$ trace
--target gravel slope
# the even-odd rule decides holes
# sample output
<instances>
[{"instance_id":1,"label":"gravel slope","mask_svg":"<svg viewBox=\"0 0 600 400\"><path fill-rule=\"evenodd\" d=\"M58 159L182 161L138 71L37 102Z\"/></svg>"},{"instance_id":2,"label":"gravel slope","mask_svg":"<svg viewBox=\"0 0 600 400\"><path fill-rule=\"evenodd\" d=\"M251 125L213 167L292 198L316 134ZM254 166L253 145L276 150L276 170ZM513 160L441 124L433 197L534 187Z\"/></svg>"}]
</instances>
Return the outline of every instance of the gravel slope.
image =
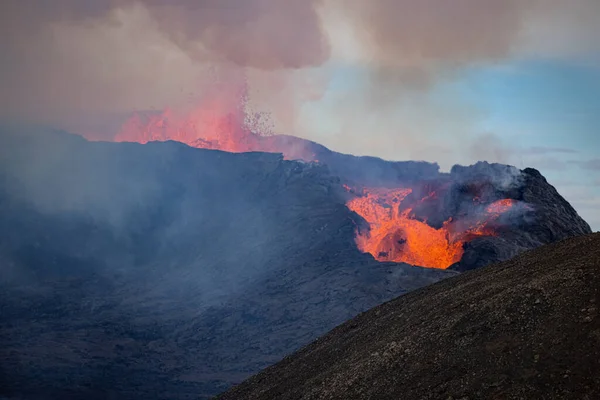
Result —
<instances>
[{"instance_id":1,"label":"gravel slope","mask_svg":"<svg viewBox=\"0 0 600 400\"><path fill-rule=\"evenodd\" d=\"M410 293L368 311L345 323L301 350L222 395L219 400L249 399L412 399L600 399L600 233L565 240L524 253L509 261L466 273Z\"/></svg>"}]
</instances>

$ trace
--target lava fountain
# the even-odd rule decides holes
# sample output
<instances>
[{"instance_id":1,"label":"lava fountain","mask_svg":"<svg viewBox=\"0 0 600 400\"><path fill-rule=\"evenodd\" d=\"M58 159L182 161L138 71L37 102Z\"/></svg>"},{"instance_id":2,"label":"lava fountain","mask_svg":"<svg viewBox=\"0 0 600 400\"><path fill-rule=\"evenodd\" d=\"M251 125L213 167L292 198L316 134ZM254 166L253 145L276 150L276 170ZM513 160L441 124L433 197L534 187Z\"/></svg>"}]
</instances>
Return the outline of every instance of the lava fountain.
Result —
<instances>
[{"instance_id":1,"label":"lava fountain","mask_svg":"<svg viewBox=\"0 0 600 400\"><path fill-rule=\"evenodd\" d=\"M120 130L114 137L114 141L146 143L152 141L179 141L192 147L219 150L237 153L255 151L282 153L287 160L300 159L308 162L316 160L314 154L305 141L289 136L271 135L269 115L264 113L251 112L248 108L247 84L215 84L206 89L202 98L195 102L193 108L182 111L166 110L162 112L136 112L122 126Z\"/></svg>"}]
</instances>

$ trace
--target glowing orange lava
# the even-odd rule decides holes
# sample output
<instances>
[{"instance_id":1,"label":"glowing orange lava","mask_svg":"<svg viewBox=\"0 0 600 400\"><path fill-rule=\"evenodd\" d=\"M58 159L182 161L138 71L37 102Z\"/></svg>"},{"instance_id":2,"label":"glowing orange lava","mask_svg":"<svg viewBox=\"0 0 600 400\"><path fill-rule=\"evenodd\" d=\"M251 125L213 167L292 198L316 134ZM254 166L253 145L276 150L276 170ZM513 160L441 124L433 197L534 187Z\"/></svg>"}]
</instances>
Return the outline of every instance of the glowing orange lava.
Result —
<instances>
[{"instance_id":1,"label":"glowing orange lava","mask_svg":"<svg viewBox=\"0 0 600 400\"><path fill-rule=\"evenodd\" d=\"M277 137L270 134L269 122L264 114L248 112L246 108L246 86L237 87L216 85L212 90L205 94L203 99L196 102L194 108L183 111L166 110L160 113L136 113L124 123L113 141L146 143L152 141L179 141L192 147L227 151L237 153L241 152L260 151L276 153L282 153L286 159L299 159L309 162L316 162L316 156L307 146L306 142L293 137Z\"/></svg>"},{"instance_id":2,"label":"glowing orange lava","mask_svg":"<svg viewBox=\"0 0 600 400\"><path fill-rule=\"evenodd\" d=\"M400 204L413 190L405 188L398 189L365 189L362 196L353 198L347 202L348 208L363 217L369 225L369 232L357 232L356 241L358 248L363 252L372 254L379 261L403 262L424 267L445 269L460 260L464 251L463 244L477 236L496 234L490 224L513 205L512 200L501 200L488 206L485 215L479 220L463 229L458 230L457 225L451 220L446 221L441 228L437 229L411 217L411 209L400 210ZM435 195L431 193L427 197Z\"/></svg>"},{"instance_id":3,"label":"glowing orange lava","mask_svg":"<svg viewBox=\"0 0 600 400\"><path fill-rule=\"evenodd\" d=\"M503 199L495 202L491 204L486 208L486 212L490 214L497 215L503 214L509 210L514 206L515 202L513 199Z\"/></svg>"}]
</instances>

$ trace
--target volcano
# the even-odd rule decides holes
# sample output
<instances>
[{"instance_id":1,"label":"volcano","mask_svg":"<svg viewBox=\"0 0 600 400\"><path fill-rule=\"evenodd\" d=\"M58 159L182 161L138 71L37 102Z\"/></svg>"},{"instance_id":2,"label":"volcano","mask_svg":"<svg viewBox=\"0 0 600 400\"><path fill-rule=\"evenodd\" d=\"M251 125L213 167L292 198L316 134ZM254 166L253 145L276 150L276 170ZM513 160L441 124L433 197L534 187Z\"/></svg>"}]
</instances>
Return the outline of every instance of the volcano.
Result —
<instances>
[{"instance_id":1,"label":"volcano","mask_svg":"<svg viewBox=\"0 0 600 400\"><path fill-rule=\"evenodd\" d=\"M554 189L550 189L542 176L532 169L521 171L513 167L482 162L469 168L457 166L448 174L440 173L438 164L411 162L388 162L375 158L350 156L334 152L314 142L291 136L261 133L260 116L250 119L245 108L245 90L243 85L238 91L220 90L218 96L209 97L197 107L185 114L177 114L170 111L133 114L114 137L115 142L145 142L175 140L196 148L217 149L236 153L257 151L283 154L284 159L321 164L327 167L331 174L339 178L348 195L344 204L356 215L355 243L361 252L370 254L378 261L398 262L430 268L465 270L476 268L492 262L505 260L523 250L571 236L590 232L589 227ZM525 233L546 213L546 209L560 204L573 221L577 221L575 227L553 227L540 238ZM544 202L538 194L525 193L527 188L548 191L548 201ZM478 256L482 247L487 255L483 259ZM512 244L504 245L506 239Z\"/></svg>"},{"instance_id":2,"label":"volcano","mask_svg":"<svg viewBox=\"0 0 600 400\"><path fill-rule=\"evenodd\" d=\"M337 153L316 143L289 136L258 134L239 122L235 113L224 119L218 114L204 114L186 131L177 119L138 119L136 135L122 133L112 142L95 142L61 131L4 125L0 132L0 299L0 396L22 398L207 398L229 388L361 312L414 289L510 257L544 244L591 232L589 227L538 171L482 162L441 173L437 165L424 162L392 162ZM217 131L198 135L207 126Z\"/></svg>"}]
</instances>

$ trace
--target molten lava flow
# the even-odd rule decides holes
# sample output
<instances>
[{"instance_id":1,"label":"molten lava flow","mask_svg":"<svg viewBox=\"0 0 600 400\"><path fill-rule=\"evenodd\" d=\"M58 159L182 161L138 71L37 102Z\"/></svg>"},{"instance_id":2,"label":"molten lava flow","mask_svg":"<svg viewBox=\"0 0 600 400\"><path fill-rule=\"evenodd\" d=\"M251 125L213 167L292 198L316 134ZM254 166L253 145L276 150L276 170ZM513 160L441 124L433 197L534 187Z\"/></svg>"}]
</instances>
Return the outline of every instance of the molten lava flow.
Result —
<instances>
[{"instance_id":1,"label":"molten lava flow","mask_svg":"<svg viewBox=\"0 0 600 400\"><path fill-rule=\"evenodd\" d=\"M412 190L400 188L391 190L381 189L365 190L365 195L351 200L346 204L350 209L360 215L369 223L370 231L365 234L359 234L356 239L357 244L360 250L371 254L380 261L388 261L403 262L415 265L437 268L446 268L461 258L462 254L462 242L449 243L448 232L445 227L438 229L433 228L425 223L409 218L410 208L400 213L399 205Z\"/></svg>"},{"instance_id":2,"label":"molten lava flow","mask_svg":"<svg viewBox=\"0 0 600 400\"><path fill-rule=\"evenodd\" d=\"M356 197L347 202L348 208L363 217L369 225L369 232L357 232L356 243L360 250L372 254L377 260L400 262L426 267L445 269L461 260L464 243L478 236L496 235L492 224L500 215L512 207L513 201L509 199L496 202L489 205L480 219L466 225L464 229L458 228L466 222L457 223L451 219L445 222L441 228L437 229L411 217L412 209L400 210L400 205L413 190L401 188L399 189L365 189L362 196ZM435 196L433 191L427 198Z\"/></svg>"}]
</instances>

